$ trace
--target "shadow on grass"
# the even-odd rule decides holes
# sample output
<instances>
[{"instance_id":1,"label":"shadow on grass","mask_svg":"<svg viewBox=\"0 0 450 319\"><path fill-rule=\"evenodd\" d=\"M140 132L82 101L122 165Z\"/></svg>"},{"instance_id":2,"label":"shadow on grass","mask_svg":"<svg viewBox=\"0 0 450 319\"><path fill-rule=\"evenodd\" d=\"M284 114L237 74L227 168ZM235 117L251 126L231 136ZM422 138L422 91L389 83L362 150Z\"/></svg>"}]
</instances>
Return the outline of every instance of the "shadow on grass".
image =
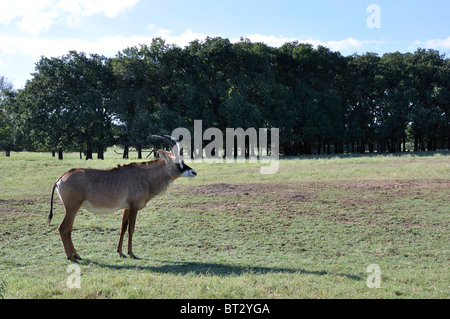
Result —
<instances>
[{"instance_id":1,"label":"shadow on grass","mask_svg":"<svg viewBox=\"0 0 450 319\"><path fill-rule=\"evenodd\" d=\"M159 273L181 275L192 273L196 275L235 276L239 276L247 273L254 274L287 273L295 274L293 273L322 276L327 275L345 277L354 280L362 280L362 276L342 273L334 273L323 270L319 271L314 271L302 269L262 267L251 267L234 265L230 265L218 263L186 262L163 261L165 264L158 266L123 265L115 265L100 263L96 261L83 259L79 264L93 265L106 268L119 270L123 269L127 269L143 271L149 271Z\"/></svg>"},{"instance_id":2,"label":"shadow on grass","mask_svg":"<svg viewBox=\"0 0 450 319\"><path fill-rule=\"evenodd\" d=\"M333 154L320 154L322 155L314 154L310 155L288 156L281 156L280 159L290 160L301 159L327 159L338 158L342 159L355 158L361 158L365 157L372 158L387 156L396 157L428 157L437 155L446 156L450 155L450 150L440 150L438 151L429 151L411 152L413 151L389 153L388 152L376 153L355 153Z\"/></svg>"}]
</instances>

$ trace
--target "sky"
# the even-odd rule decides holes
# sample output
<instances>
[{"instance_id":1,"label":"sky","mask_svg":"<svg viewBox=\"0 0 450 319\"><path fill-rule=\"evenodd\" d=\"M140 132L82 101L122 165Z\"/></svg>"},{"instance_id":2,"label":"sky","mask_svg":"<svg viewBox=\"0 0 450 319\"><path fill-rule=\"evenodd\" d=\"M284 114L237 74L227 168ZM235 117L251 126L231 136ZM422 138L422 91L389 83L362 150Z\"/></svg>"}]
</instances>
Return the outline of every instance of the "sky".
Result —
<instances>
[{"instance_id":1,"label":"sky","mask_svg":"<svg viewBox=\"0 0 450 319\"><path fill-rule=\"evenodd\" d=\"M95 0L0 0L0 76L4 76L19 90L31 77L41 56L50 57L62 56L73 50L88 53L94 53L112 57L127 47L151 43L152 38L161 37L168 43L184 47L196 39L202 40L209 36L220 36L236 43L243 36L254 42L263 42L276 48L287 42L296 41L325 46L344 55L359 54L374 52L380 55L391 52L413 52L420 48L435 49L450 58L450 0L440 0L271 0Z\"/></svg>"}]
</instances>

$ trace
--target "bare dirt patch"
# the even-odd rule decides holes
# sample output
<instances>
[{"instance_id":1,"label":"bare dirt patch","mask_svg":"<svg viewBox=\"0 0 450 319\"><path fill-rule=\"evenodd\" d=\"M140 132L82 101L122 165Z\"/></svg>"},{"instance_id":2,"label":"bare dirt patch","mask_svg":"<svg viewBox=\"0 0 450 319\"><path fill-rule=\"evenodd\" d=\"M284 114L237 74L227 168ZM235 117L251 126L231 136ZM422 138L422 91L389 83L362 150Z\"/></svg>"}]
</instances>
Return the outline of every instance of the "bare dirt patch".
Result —
<instances>
[{"instance_id":1,"label":"bare dirt patch","mask_svg":"<svg viewBox=\"0 0 450 319\"><path fill-rule=\"evenodd\" d=\"M385 203L401 198L410 197L416 199L427 199L430 195L430 191L444 191L450 189L450 180L434 180L390 180L352 181L342 182L333 186L346 191L348 195L339 197L339 201L342 206L348 209L375 206L375 208L381 206ZM450 194L449 199L450 202Z\"/></svg>"},{"instance_id":2,"label":"bare dirt patch","mask_svg":"<svg viewBox=\"0 0 450 319\"><path fill-rule=\"evenodd\" d=\"M324 189L334 189L347 191L357 196L360 192L384 193L395 192L395 196L409 194L414 194L413 191L422 190L450 190L450 180L441 179L434 179L430 180L378 180L356 181L324 182L277 183L270 183L266 184L262 183L244 184L227 184L221 183L196 186L189 187L189 193L202 196L214 197L231 196L246 196L267 198L277 201L281 200L288 201L308 201L316 198L317 193ZM417 195L421 192L416 192Z\"/></svg>"},{"instance_id":3,"label":"bare dirt patch","mask_svg":"<svg viewBox=\"0 0 450 319\"><path fill-rule=\"evenodd\" d=\"M209 197L219 197L228 196L240 198L259 198L278 203L278 202L301 201L307 201L314 197L314 194L301 185L297 184L289 184L273 183L265 184L261 183L247 184L230 184L218 183L220 184L201 185L190 188L190 193Z\"/></svg>"},{"instance_id":4,"label":"bare dirt patch","mask_svg":"<svg viewBox=\"0 0 450 319\"><path fill-rule=\"evenodd\" d=\"M188 189L189 195L196 195L195 204L189 204L181 203L187 208L194 206L210 212L221 211L232 212L242 216L252 212L264 213L276 211L291 212L298 211L298 206L300 203L309 201L315 198L315 194L309 189L300 184L280 183L270 183L230 184L218 183L214 184L191 186L185 189L174 189L174 193L185 194Z\"/></svg>"},{"instance_id":5,"label":"bare dirt patch","mask_svg":"<svg viewBox=\"0 0 450 319\"><path fill-rule=\"evenodd\" d=\"M450 180L444 179L432 179L428 180L379 180L357 181L345 181L337 183L328 183L326 184L331 185L338 184L334 186L347 190L364 190L379 191L402 190L432 189L442 190L446 189L450 189Z\"/></svg>"},{"instance_id":6,"label":"bare dirt patch","mask_svg":"<svg viewBox=\"0 0 450 319\"><path fill-rule=\"evenodd\" d=\"M13 215L21 215L30 214L33 208L37 203L37 201L33 200L15 200L10 199L6 200L0 200L0 219L2 216Z\"/></svg>"},{"instance_id":7,"label":"bare dirt patch","mask_svg":"<svg viewBox=\"0 0 450 319\"><path fill-rule=\"evenodd\" d=\"M411 205L415 205L414 199L428 199L433 190L440 191L440 196L445 196L444 190L450 189L450 181L446 180L432 179L428 180L380 180L315 182L279 183L227 184L221 183L195 186L191 186L186 189L175 189L175 193L185 194L187 189L190 194L198 196L195 203L185 204L187 208L194 206L208 212L223 211L242 216L252 213L270 213L275 212L287 218L294 218L298 216L322 216L328 220L333 220L344 223L354 223L363 218L379 221L394 214L407 212L411 207L392 204L397 200L403 198L412 198Z\"/></svg>"}]
</instances>

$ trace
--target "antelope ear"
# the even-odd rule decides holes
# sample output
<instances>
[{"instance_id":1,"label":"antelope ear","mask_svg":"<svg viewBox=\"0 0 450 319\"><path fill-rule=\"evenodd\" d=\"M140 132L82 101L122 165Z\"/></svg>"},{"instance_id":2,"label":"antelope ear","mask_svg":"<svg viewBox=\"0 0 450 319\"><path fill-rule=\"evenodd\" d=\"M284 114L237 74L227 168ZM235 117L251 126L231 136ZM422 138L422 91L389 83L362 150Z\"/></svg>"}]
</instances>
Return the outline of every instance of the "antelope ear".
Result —
<instances>
[{"instance_id":1,"label":"antelope ear","mask_svg":"<svg viewBox=\"0 0 450 319\"><path fill-rule=\"evenodd\" d=\"M160 149L158 150L157 151L160 157L164 159L168 164L173 162L172 157L171 159L170 153L167 152L163 150Z\"/></svg>"}]
</instances>

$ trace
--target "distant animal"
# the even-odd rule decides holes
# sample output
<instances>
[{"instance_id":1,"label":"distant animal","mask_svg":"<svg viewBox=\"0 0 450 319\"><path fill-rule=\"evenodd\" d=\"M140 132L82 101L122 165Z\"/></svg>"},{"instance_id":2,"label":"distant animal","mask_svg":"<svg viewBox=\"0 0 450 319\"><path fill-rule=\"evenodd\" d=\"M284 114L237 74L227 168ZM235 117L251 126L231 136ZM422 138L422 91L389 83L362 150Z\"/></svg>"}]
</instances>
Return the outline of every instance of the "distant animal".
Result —
<instances>
[{"instance_id":1,"label":"distant animal","mask_svg":"<svg viewBox=\"0 0 450 319\"><path fill-rule=\"evenodd\" d=\"M53 199L56 188L60 199L64 206L65 216L58 228L68 260L75 261L81 259L74 249L71 237L71 232L75 217L80 208L84 208L92 213L101 214L111 213L123 208L123 214L119 240L117 247L117 251L120 257L125 257L122 251L122 246L124 234L128 229L128 242L127 251L131 258L136 258L132 250L132 238L134 231L137 212L145 207L146 203L157 195L165 191L172 182L180 177L194 178L197 174L195 170L186 165L179 154L180 147L179 142L170 136L165 137L154 135L168 143L170 147L174 150L176 155L161 149L157 151L160 158L152 161L120 165L108 170L78 168L69 170L58 179L53 187L51 198L50 210L47 221L48 226L53 216Z\"/></svg>"}]
</instances>

